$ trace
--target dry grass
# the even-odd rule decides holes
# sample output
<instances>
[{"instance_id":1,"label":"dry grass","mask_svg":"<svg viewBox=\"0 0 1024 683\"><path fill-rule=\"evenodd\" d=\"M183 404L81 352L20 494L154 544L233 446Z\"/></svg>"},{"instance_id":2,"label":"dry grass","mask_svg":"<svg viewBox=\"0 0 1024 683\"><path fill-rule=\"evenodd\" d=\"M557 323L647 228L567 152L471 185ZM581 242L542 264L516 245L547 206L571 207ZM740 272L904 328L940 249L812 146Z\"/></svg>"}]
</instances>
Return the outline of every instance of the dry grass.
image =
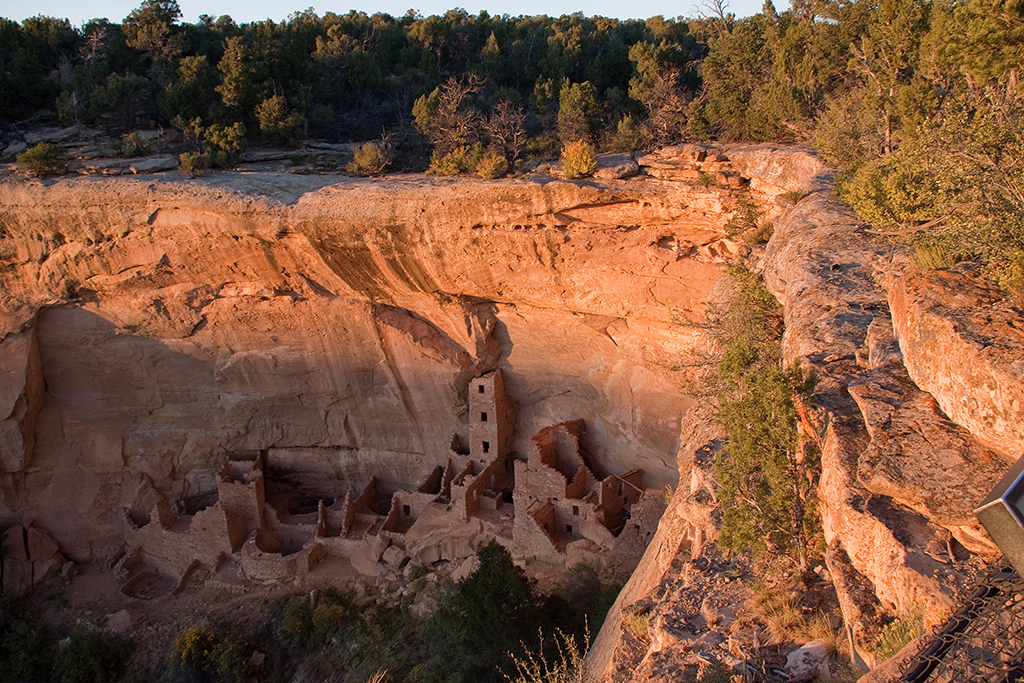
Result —
<instances>
[{"instance_id":1,"label":"dry grass","mask_svg":"<svg viewBox=\"0 0 1024 683\"><path fill-rule=\"evenodd\" d=\"M649 618L650 614L647 612L638 612L631 615L627 618L626 625L627 631L642 641L650 641L649 624Z\"/></svg>"},{"instance_id":2,"label":"dry grass","mask_svg":"<svg viewBox=\"0 0 1024 683\"><path fill-rule=\"evenodd\" d=\"M541 654L528 653L522 657L512 656L515 667L515 677L504 676L511 683L582 683L586 682L585 663L586 652L589 646L589 632L585 636L582 649L578 646L575 639L557 629L554 637L557 653L555 661L547 662Z\"/></svg>"},{"instance_id":3,"label":"dry grass","mask_svg":"<svg viewBox=\"0 0 1024 683\"><path fill-rule=\"evenodd\" d=\"M829 615L821 612L806 613L789 589L783 588L772 590L761 587L752 592L747 602L748 612L753 620L761 623L765 628L773 645L794 642L821 641L833 655L845 655L848 648L845 635L841 628L834 628Z\"/></svg>"}]
</instances>

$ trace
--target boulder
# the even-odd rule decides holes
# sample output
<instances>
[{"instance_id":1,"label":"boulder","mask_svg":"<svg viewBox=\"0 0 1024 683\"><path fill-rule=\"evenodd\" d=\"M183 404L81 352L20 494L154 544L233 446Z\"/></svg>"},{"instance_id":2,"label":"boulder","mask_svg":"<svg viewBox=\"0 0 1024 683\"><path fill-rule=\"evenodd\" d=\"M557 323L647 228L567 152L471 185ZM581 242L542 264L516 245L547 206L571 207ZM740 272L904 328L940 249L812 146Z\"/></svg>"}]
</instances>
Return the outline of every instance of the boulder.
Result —
<instances>
[{"instance_id":1,"label":"boulder","mask_svg":"<svg viewBox=\"0 0 1024 683\"><path fill-rule=\"evenodd\" d=\"M44 562L49 560L59 553L59 548L56 542L44 531L31 526L27 531L27 548L29 559L33 562Z\"/></svg>"},{"instance_id":2,"label":"boulder","mask_svg":"<svg viewBox=\"0 0 1024 683\"><path fill-rule=\"evenodd\" d=\"M24 152L28 149L28 144L25 142L16 140L7 145L2 154L2 158L13 158Z\"/></svg>"},{"instance_id":3,"label":"boulder","mask_svg":"<svg viewBox=\"0 0 1024 683\"><path fill-rule=\"evenodd\" d=\"M965 263L951 270L929 271L912 269L886 283L895 330L909 375L918 386L932 395L947 416L970 431L990 448L1013 460L1024 451L1024 313L997 288Z\"/></svg>"},{"instance_id":4,"label":"boulder","mask_svg":"<svg viewBox=\"0 0 1024 683\"><path fill-rule=\"evenodd\" d=\"M25 541L25 534L24 529L20 526L14 526L7 529L4 536L2 545L5 559L9 559L21 562L29 562L29 557Z\"/></svg>"},{"instance_id":5,"label":"boulder","mask_svg":"<svg viewBox=\"0 0 1024 683\"><path fill-rule=\"evenodd\" d=\"M933 397L914 386L903 367L893 364L873 370L849 385L849 392L861 409L871 441L860 456L857 473L859 481L872 493L887 496L923 515L933 523L948 528L966 548L975 553L998 554L997 550L973 514L973 510L1003 476L1009 464L998 454L985 447L966 430L952 422L942 413Z\"/></svg>"},{"instance_id":6,"label":"boulder","mask_svg":"<svg viewBox=\"0 0 1024 683\"><path fill-rule=\"evenodd\" d=\"M382 555L381 560L394 569L400 569L404 563L408 561L408 555L400 547L393 545L387 548Z\"/></svg>"},{"instance_id":7,"label":"boulder","mask_svg":"<svg viewBox=\"0 0 1024 683\"><path fill-rule=\"evenodd\" d=\"M810 683L814 681L831 681L828 650L823 642L815 640L788 654L785 670L789 683Z\"/></svg>"},{"instance_id":8,"label":"boulder","mask_svg":"<svg viewBox=\"0 0 1024 683\"><path fill-rule=\"evenodd\" d=\"M635 160L628 154L601 154L597 156L597 162L598 168L593 177L600 179L623 179L635 176L639 173L639 166Z\"/></svg>"},{"instance_id":9,"label":"boulder","mask_svg":"<svg viewBox=\"0 0 1024 683\"><path fill-rule=\"evenodd\" d=\"M145 174L171 170L177 168L179 164L178 158L173 156L160 156L156 157L150 157L135 161L130 166L130 170L135 174Z\"/></svg>"},{"instance_id":10,"label":"boulder","mask_svg":"<svg viewBox=\"0 0 1024 683\"><path fill-rule=\"evenodd\" d=\"M127 609L123 609L108 616L106 620L106 628L116 633L127 634L135 623L135 619Z\"/></svg>"}]
</instances>

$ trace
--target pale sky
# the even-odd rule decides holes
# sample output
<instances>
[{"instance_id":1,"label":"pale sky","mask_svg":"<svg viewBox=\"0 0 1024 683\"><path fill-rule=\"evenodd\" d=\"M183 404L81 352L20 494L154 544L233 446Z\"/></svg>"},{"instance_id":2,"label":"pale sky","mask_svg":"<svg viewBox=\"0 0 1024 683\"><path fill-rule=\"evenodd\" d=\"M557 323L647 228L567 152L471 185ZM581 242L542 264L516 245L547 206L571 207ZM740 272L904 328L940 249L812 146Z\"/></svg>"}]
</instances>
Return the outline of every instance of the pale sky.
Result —
<instances>
[{"instance_id":1,"label":"pale sky","mask_svg":"<svg viewBox=\"0 0 1024 683\"><path fill-rule=\"evenodd\" d=\"M581 11L588 16L598 15L619 18L646 18L656 15L668 17L695 16L702 0L632 0L628 2L613 2L609 0L595 0L584 5L563 0L477 0L470 2L455 0L349 0L350 4L313 2L312 7L321 16L330 10L341 15L353 9L369 13L385 12L394 16L403 16L410 7L426 15L441 14L454 7L462 7L473 15L484 9L493 15L509 14L513 16L545 14L555 16ZM141 0L34 0L30 1L0 0L0 16L19 21L31 16L42 15L69 19L76 27L91 19L105 17L114 22L119 22L141 4ZM280 21L286 19L289 14L306 9L310 0L294 0L294 6L286 0L179 0L184 22L195 23L202 13L216 17L227 13L238 23L269 19ZM730 0L727 4L729 10L741 18L760 11L763 0ZM775 4L779 11L787 9L789 4L783 0Z\"/></svg>"}]
</instances>

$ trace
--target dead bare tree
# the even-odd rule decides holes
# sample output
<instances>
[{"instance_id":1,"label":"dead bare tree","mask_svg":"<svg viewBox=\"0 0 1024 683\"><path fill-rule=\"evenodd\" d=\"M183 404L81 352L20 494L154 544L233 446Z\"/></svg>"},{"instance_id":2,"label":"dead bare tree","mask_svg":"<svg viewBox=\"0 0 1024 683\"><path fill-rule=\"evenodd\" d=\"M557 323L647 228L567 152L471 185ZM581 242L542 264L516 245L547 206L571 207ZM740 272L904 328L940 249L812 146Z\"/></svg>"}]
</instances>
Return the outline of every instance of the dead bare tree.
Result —
<instances>
[{"instance_id":1,"label":"dead bare tree","mask_svg":"<svg viewBox=\"0 0 1024 683\"><path fill-rule=\"evenodd\" d=\"M735 14L728 11L728 0L703 0L694 10L695 14L697 18L707 21L715 26L720 36L731 32Z\"/></svg>"},{"instance_id":2,"label":"dead bare tree","mask_svg":"<svg viewBox=\"0 0 1024 683\"><path fill-rule=\"evenodd\" d=\"M522 107L507 101L501 101L494 108L486 124L486 131L493 146L501 150L505 157L507 163L511 167L525 147L527 140L527 135L524 125L526 117Z\"/></svg>"},{"instance_id":3,"label":"dead bare tree","mask_svg":"<svg viewBox=\"0 0 1024 683\"><path fill-rule=\"evenodd\" d=\"M484 80L479 74L472 73L463 78L449 77L440 88L436 109L431 119L429 129L429 138L436 152L447 155L459 147L469 146L478 141L480 130L480 115L475 109L467 105L466 100L483 86Z\"/></svg>"}]
</instances>

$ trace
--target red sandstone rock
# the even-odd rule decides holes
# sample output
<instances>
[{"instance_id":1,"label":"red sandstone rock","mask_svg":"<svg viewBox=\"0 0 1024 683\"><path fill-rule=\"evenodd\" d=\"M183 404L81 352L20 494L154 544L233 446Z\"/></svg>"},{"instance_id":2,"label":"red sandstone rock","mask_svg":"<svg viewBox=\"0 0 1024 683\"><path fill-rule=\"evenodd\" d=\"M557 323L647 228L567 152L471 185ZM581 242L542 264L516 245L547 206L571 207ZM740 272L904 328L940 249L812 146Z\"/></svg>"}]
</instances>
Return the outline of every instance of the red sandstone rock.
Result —
<instances>
[{"instance_id":1,"label":"red sandstone rock","mask_svg":"<svg viewBox=\"0 0 1024 683\"><path fill-rule=\"evenodd\" d=\"M995 286L967 268L939 271L911 270L889 283L889 297L895 328L910 376L919 387L931 393L948 416L1002 455L1014 459L1024 454L1024 312L1010 302Z\"/></svg>"}]
</instances>

